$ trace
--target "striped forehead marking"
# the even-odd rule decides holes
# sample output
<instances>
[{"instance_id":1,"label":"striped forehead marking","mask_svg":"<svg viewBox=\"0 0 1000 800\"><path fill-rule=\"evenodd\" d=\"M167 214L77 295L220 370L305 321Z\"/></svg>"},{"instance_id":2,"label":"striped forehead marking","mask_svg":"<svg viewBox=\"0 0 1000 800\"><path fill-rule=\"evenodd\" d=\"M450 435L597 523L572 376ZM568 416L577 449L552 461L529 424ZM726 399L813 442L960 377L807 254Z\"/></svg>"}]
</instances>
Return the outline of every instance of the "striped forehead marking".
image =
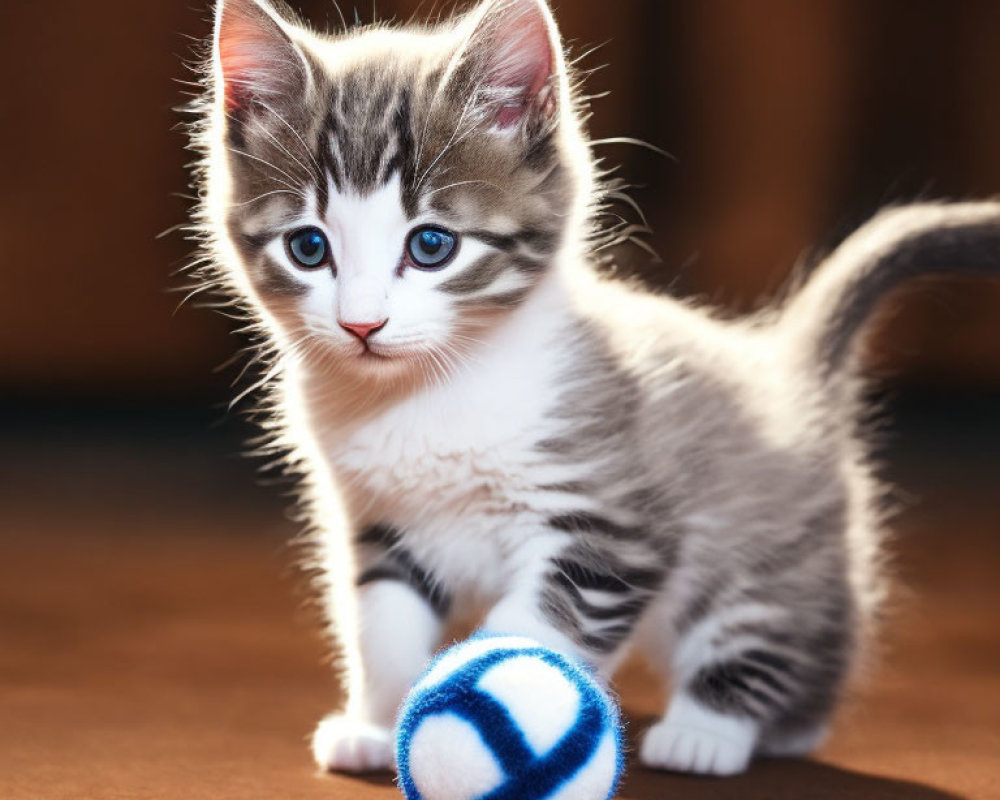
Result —
<instances>
[{"instance_id":1,"label":"striped forehead marking","mask_svg":"<svg viewBox=\"0 0 1000 800\"><path fill-rule=\"evenodd\" d=\"M339 192L352 190L363 197L387 184L395 174L399 174L403 207L410 219L417 214L418 200L415 184L415 140L413 129L411 93L407 86L397 87L388 82L376 87L363 87L361 81L348 79L330 90L327 113L317 143L319 159ZM329 201L328 190L320 189L319 212L325 215Z\"/></svg>"}]
</instances>

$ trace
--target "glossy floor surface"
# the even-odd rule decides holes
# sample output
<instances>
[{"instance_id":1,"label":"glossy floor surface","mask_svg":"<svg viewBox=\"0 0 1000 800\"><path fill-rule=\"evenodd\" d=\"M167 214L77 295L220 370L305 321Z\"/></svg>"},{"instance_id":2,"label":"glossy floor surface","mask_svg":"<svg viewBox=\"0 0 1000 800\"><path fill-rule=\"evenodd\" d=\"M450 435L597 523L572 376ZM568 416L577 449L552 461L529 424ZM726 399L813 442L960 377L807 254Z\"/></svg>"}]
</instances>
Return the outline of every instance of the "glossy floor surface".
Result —
<instances>
[{"instance_id":1,"label":"glossy floor surface","mask_svg":"<svg viewBox=\"0 0 1000 800\"><path fill-rule=\"evenodd\" d=\"M106 422L22 432L5 440L0 481L0 797L4 800L142 800L386 799L400 796L388 775L365 779L315 774L305 741L314 722L335 704L334 685L294 553L285 544L292 530L272 501L273 493L246 480L247 468L175 426L155 436ZM760 761L739 779L711 780L652 773L632 763L619 797L631 800L756 800L854 798L869 800L1000 799L1000 461L967 430L942 430L914 429L915 445L900 448L891 473L907 491L909 508L896 523L897 568L904 586L885 637L883 658L842 711L830 743L810 761ZM644 671L633 665L619 680L632 732L642 731L660 702Z\"/></svg>"}]
</instances>

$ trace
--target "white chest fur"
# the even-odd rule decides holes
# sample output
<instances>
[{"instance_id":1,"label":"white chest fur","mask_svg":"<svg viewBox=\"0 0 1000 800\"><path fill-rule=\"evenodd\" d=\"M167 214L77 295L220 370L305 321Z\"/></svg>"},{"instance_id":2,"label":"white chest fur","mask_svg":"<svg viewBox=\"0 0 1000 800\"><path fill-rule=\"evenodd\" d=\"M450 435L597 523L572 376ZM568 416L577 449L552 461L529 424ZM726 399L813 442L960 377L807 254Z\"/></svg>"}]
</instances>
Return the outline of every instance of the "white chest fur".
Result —
<instances>
[{"instance_id":1,"label":"white chest fur","mask_svg":"<svg viewBox=\"0 0 1000 800\"><path fill-rule=\"evenodd\" d=\"M377 522L390 525L405 533L407 547L450 582L477 580L485 567L501 568L509 552L530 532L532 519L538 516L533 504L537 486L559 480L537 443L558 431L561 423L552 415L560 398L559 375L564 363L551 317L546 317L532 330L520 324L489 343L471 364L445 384L417 393L346 435L331 432L321 437L321 446L358 526Z\"/></svg>"},{"instance_id":2,"label":"white chest fur","mask_svg":"<svg viewBox=\"0 0 1000 800\"><path fill-rule=\"evenodd\" d=\"M422 393L398 405L342 440L325 442L327 454L348 495L367 494L378 507L369 510L355 509L367 521L384 521L411 528L421 528L440 520L454 519L475 514L500 514L512 512L511 498L520 487L528 486L535 461L535 443L544 436L544 411L534 386L521 393L509 384L504 388L478 375L452 385Z\"/></svg>"}]
</instances>

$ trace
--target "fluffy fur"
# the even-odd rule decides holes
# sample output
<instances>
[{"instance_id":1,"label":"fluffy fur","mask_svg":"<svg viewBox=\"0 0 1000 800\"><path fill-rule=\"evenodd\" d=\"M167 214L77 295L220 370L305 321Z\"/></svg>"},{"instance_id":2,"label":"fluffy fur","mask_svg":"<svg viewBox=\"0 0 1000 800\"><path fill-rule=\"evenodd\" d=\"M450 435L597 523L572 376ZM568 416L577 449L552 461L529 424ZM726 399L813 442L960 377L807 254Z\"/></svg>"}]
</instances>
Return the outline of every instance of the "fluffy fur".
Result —
<instances>
[{"instance_id":1,"label":"fluffy fur","mask_svg":"<svg viewBox=\"0 0 1000 800\"><path fill-rule=\"evenodd\" d=\"M934 271L999 269L1000 211L995 203L918 206L887 211L849 238L784 306L748 320L722 321L699 309L599 277L593 268L597 210L606 199L584 134L575 79L545 0L487 0L462 17L427 28L366 28L320 36L262 0L220 0L195 145L204 156L197 173L205 284L221 286L246 314L269 354L267 427L277 451L288 451L305 474L306 507L331 630L341 647L347 705L319 725L313 751L324 769L361 770L391 766L390 729L398 704L427 663L449 619L478 612L493 631L527 636L587 660L608 677L631 647L641 649L675 687L664 717L646 734L640 757L654 767L722 774L740 772L755 752L802 754L817 744L881 599L879 496L857 428L856 336L882 296L901 280ZM404 255L408 234L420 224L441 225L461 236L458 255L441 271L420 271ZM328 236L332 258L323 269L298 269L289 255L288 234L312 225ZM381 326L364 341L343 324Z\"/></svg>"}]
</instances>

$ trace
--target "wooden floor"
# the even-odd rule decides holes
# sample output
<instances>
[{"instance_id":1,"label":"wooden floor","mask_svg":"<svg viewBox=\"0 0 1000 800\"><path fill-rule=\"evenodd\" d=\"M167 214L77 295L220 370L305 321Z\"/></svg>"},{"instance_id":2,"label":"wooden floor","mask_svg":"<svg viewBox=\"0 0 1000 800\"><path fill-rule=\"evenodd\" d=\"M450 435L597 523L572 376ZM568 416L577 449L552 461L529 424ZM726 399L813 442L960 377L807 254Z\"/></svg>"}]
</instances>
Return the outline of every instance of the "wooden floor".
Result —
<instances>
[{"instance_id":1,"label":"wooden floor","mask_svg":"<svg viewBox=\"0 0 1000 800\"><path fill-rule=\"evenodd\" d=\"M91 439L59 448L18 446L0 471L0 794L1 800L195 800L399 797L389 775L364 779L316 775L308 754L306 738L317 719L337 702L306 592L285 542L291 530L260 487L219 476L228 461L201 458L196 442L159 441L153 446ZM954 474L955 460L931 459L924 468L897 469L908 490L925 495L898 523L898 565L908 587L888 631L883 659L842 713L830 743L811 761L760 761L744 777L722 780L694 779L649 772L632 763L620 797L632 800L755 800L857 798L868 800L1000 799L1000 479L985 467ZM660 701L643 672L632 666L620 680L633 737L646 724Z\"/></svg>"}]
</instances>

